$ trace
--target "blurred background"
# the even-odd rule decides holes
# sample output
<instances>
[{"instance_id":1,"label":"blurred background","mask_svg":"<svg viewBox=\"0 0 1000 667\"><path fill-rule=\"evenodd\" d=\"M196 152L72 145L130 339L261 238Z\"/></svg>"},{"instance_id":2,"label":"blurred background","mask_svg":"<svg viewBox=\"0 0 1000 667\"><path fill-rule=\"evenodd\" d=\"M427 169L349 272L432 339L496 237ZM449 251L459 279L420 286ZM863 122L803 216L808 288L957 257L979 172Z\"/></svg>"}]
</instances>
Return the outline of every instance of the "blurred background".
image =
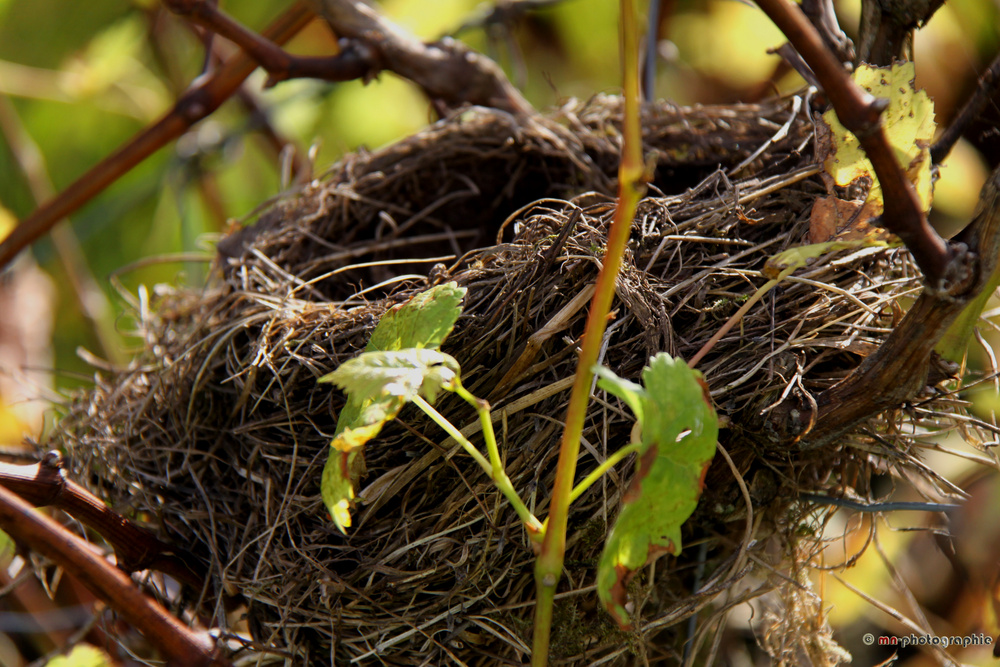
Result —
<instances>
[{"instance_id":1,"label":"blurred background","mask_svg":"<svg viewBox=\"0 0 1000 667\"><path fill-rule=\"evenodd\" d=\"M350 150L374 149L417 131L436 119L434 110L415 86L389 73L368 84L291 81L262 91L264 76L257 71L236 98L135 169L25 253L0 279L0 450L17 450L26 438L40 439L68 392L83 388L98 369L127 363L138 343L130 316L161 283L199 285L208 271L213 239L287 185L282 166L289 149L312 162L317 175ZM0 238L18 221L165 112L203 69L205 47L196 33L153 0L0 0ZM536 107L543 109L620 88L616 1L602 0L539 2L510 21L482 25L491 5L472 0L386 0L378 4L385 14L428 41L450 33L496 59ZM683 105L751 101L799 89L804 83L767 52L785 41L759 9L735 0L662 0L655 96ZM893 515L894 525L880 533L882 550L904 576L922 584L920 606L932 625L964 634L978 627L998 632L991 604L1000 542L1000 486L973 459L943 456L941 473L972 492L976 502L956 522L971 555L944 558L931 533L904 529L926 525L923 514ZM915 38L916 81L934 100L938 123L946 126L1000 48L1000 4L995 0L950 0ZM0 600L0 666L28 664L65 644L88 614L86 595L65 583L59 591L23 577L21 593ZM969 220L986 173L1000 162L1000 107L993 103L987 116L954 151L936 187L933 223L952 232ZM866 632L908 634L904 626L825 574L814 582L842 643L857 656L854 664L876 664L893 655L885 646L866 649L858 639ZM836 574L869 595L909 609L875 548L855 568ZM288 5L287 0L259 0L251 3L223 3L223 8L249 27L260 31ZM335 39L317 20L287 46L294 54L325 55L335 51ZM980 417L992 421L999 402L994 384L988 382L975 393ZM837 520L858 527L859 544L844 542L829 563L860 548L869 518L842 512ZM860 13L860 0L836 2L843 27L853 37ZM996 364L983 344L970 352L970 366L988 371ZM899 665L942 664L932 653L906 650ZM970 664L994 664L989 646L956 653ZM0 573L0 588L10 582L15 567ZM751 621L742 628L752 645Z\"/></svg>"}]
</instances>

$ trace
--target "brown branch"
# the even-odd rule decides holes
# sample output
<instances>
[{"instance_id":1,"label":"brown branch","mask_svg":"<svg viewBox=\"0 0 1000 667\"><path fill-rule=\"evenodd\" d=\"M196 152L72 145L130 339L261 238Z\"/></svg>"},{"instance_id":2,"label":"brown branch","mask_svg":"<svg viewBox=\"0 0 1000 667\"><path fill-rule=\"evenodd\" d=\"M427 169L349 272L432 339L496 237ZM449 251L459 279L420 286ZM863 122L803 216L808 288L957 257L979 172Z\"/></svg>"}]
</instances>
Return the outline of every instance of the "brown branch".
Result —
<instances>
[{"instance_id":1,"label":"brown branch","mask_svg":"<svg viewBox=\"0 0 1000 667\"><path fill-rule=\"evenodd\" d=\"M379 68L369 50L350 42L342 42L340 54L327 57L305 57L288 54L273 41L250 30L206 0L164 0L164 5L172 12L213 33L225 37L237 45L265 70L269 75L266 86L272 86L281 81L294 78L313 78L331 81L346 81L373 76Z\"/></svg>"},{"instance_id":2,"label":"brown branch","mask_svg":"<svg viewBox=\"0 0 1000 667\"><path fill-rule=\"evenodd\" d=\"M887 229L898 236L909 249L933 291L945 293L961 293L969 287L961 281L970 274L962 248L951 248L928 224L915 191L895 157L881 123L881 115L888 101L875 98L855 84L799 9L786 0L759 0L758 4L779 28L805 60L821 83L841 122L856 136L872 164L883 191L884 207L882 222Z\"/></svg>"},{"instance_id":3,"label":"brown branch","mask_svg":"<svg viewBox=\"0 0 1000 667\"><path fill-rule=\"evenodd\" d=\"M803 13L821 36L825 44L841 62L853 62L855 56L854 45L841 28L837 18L832 0L802 0L801 6Z\"/></svg>"},{"instance_id":4,"label":"brown branch","mask_svg":"<svg viewBox=\"0 0 1000 667\"><path fill-rule=\"evenodd\" d=\"M370 79L383 69L392 71L418 84L432 100L443 102L446 107L457 107L466 104L489 106L513 112L530 112L531 106L510 83L502 71L493 61L449 38L433 44L425 44L388 20L362 0L310 0L317 13L323 16L341 38L341 54L330 58L316 58L293 56L240 24L205 0L163 0L169 9L193 22L234 42L253 57L269 73L268 86L292 78L306 77L337 81L361 78Z\"/></svg>"},{"instance_id":5,"label":"brown branch","mask_svg":"<svg viewBox=\"0 0 1000 667\"><path fill-rule=\"evenodd\" d=\"M904 51L912 51L912 35L914 30L926 23L943 4L945 0L862 0L862 9L859 31L857 54L857 61L880 66L891 65L895 60L904 58Z\"/></svg>"},{"instance_id":6,"label":"brown branch","mask_svg":"<svg viewBox=\"0 0 1000 667\"><path fill-rule=\"evenodd\" d=\"M246 84L242 84L236 91L235 96L248 115L249 128L261 135L265 147L272 152L274 159L284 167L285 153L290 150L290 160L291 176L304 181L311 179L311 164L306 160L305 153L295 142L278 131L271 122L268 112ZM209 66L216 69L225 62L227 54L216 39L208 43ZM185 25L200 39L213 34L189 22Z\"/></svg>"},{"instance_id":7,"label":"brown branch","mask_svg":"<svg viewBox=\"0 0 1000 667\"><path fill-rule=\"evenodd\" d=\"M97 532L114 548L119 568L129 573L141 570L155 570L166 574L198 591L205 588L205 569L196 559L177 550L107 507L101 500L79 485L67 478L58 452L49 452L41 463L33 465L0 464L0 484L36 507L51 506L66 512Z\"/></svg>"},{"instance_id":8,"label":"brown branch","mask_svg":"<svg viewBox=\"0 0 1000 667\"><path fill-rule=\"evenodd\" d=\"M209 637L203 633L197 633L183 624L137 588L129 577L93 552L84 540L72 534L51 518L33 510L31 506L7 488L0 487L0 525L13 539L52 560L120 614L166 656L168 664L180 667L221 667L230 665L229 661L217 654Z\"/></svg>"},{"instance_id":9,"label":"brown branch","mask_svg":"<svg viewBox=\"0 0 1000 667\"><path fill-rule=\"evenodd\" d=\"M501 69L493 61L450 38L445 38L436 43L426 44L382 16L373 8L361 0L308 0L319 14L324 17L338 35L364 43L375 52L383 68L393 71L421 86L429 97L451 107L472 104L492 107L511 112L531 113L532 107L508 80Z\"/></svg>"},{"instance_id":10,"label":"brown branch","mask_svg":"<svg viewBox=\"0 0 1000 667\"><path fill-rule=\"evenodd\" d=\"M1000 56L999 54L980 78L974 93L950 125L931 148L931 157L934 164L941 164L950 152L955 144L968 128L973 121L977 120L1000 86Z\"/></svg>"},{"instance_id":11,"label":"brown branch","mask_svg":"<svg viewBox=\"0 0 1000 667\"><path fill-rule=\"evenodd\" d=\"M860 422L883 411L898 408L924 388L927 381L932 351L943 335L964 309L985 287L996 269L1000 255L1000 166L984 184L975 218L962 234L974 272L968 281L968 289L960 295L951 295L925 290L877 351L865 359L852 375L815 398L815 414L809 405L785 406L773 412L769 420L770 430L778 435L780 440L798 442L802 448L818 447L833 441Z\"/></svg>"},{"instance_id":12,"label":"brown branch","mask_svg":"<svg viewBox=\"0 0 1000 667\"><path fill-rule=\"evenodd\" d=\"M232 58L214 74L194 84L160 120L146 128L114 153L100 162L58 195L20 222L0 245L0 269L7 265L19 252L47 232L61 220L81 207L131 169L161 148L180 136L194 124L209 115L234 93L256 67L256 62L242 51ZM312 20L313 15L302 3L295 3L263 32L266 38L279 44L287 41Z\"/></svg>"}]
</instances>

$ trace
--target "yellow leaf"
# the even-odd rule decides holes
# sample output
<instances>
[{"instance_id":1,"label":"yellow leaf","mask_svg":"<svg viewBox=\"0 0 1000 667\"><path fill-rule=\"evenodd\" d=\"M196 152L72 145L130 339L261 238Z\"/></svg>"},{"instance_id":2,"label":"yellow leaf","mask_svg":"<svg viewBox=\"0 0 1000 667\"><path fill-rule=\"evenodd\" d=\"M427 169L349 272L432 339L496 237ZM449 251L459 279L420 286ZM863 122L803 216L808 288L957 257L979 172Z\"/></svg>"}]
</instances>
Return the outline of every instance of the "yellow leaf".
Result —
<instances>
[{"instance_id":1,"label":"yellow leaf","mask_svg":"<svg viewBox=\"0 0 1000 667\"><path fill-rule=\"evenodd\" d=\"M877 98L889 99L889 106L882 115L882 121L890 144L900 165L915 188L924 210L929 211L932 197L929 149L935 129L933 103L924 91L914 89L914 68L912 63L906 62L883 68L861 64L853 76L855 81ZM823 165L839 186L847 186L866 176L871 178L873 184L867 200L877 202L881 211L882 193L872 166L855 136L844 127L832 109L822 116L832 134L832 150Z\"/></svg>"},{"instance_id":2,"label":"yellow leaf","mask_svg":"<svg viewBox=\"0 0 1000 667\"><path fill-rule=\"evenodd\" d=\"M17 224L17 220L13 214L7 209L0 205L0 240L5 239Z\"/></svg>"}]
</instances>

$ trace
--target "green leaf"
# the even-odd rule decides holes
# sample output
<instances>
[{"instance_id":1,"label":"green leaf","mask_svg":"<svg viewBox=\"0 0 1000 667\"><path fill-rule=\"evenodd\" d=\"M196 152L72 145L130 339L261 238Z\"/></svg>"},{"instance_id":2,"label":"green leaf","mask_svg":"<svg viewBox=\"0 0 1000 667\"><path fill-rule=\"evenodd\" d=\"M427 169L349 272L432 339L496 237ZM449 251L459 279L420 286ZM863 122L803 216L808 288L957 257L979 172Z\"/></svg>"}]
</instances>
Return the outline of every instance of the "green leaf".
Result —
<instances>
[{"instance_id":1,"label":"green leaf","mask_svg":"<svg viewBox=\"0 0 1000 667\"><path fill-rule=\"evenodd\" d=\"M330 453L322 474L321 491L323 499L338 528L344 533L351 524L349 511L355 497L355 484L364 468L362 447L371 439L377 436L383 425L396 417L400 409L417 394L433 402L441 389L449 387L459 373L458 363L452 357L437 350L452 330L461 312L461 303L467 289L452 282L434 287L389 310L383 315L362 355L343 364L335 371L320 378L319 382L331 382L347 392L348 399L339 416Z\"/></svg>"},{"instance_id":2,"label":"green leaf","mask_svg":"<svg viewBox=\"0 0 1000 667\"><path fill-rule=\"evenodd\" d=\"M642 373L643 387L619 378L607 369L596 368L599 387L628 403L639 418L641 430L641 443L636 463L636 473L624 496L624 505L606 544L598 566L597 587L600 600L621 626L629 627L629 617L626 607L628 581L636 570L662 555L679 553L681 549L681 527L694 510L700 497L705 473L715 453L718 428L717 416L706 394L700 372L689 369L684 361L659 353Z\"/></svg>"},{"instance_id":3,"label":"green leaf","mask_svg":"<svg viewBox=\"0 0 1000 667\"><path fill-rule=\"evenodd\" d=\"M458 363L454 358L435 349L410 348L402 350L367 352L342 364L337 370L324 377L324 381L332 382L350 395L376 399L386 396L400 398L404 404L420 393L432 403L442 387L450 387L459 371Z\"/></svg>"},{"instance_id":4,"label":"green leaf","mask_svg":"<svg viewBox=\"0 0 1000 667\"><path fill-rule=\"evenodd\" d=\"M454 281L434 287L414 297L404 304L394 306L383 315L368 344L366 351L379 350L383 351L398 350L409 348L439 348L453 329L455 323L462 312L461 303L467 291L465 287L458 287Z\"/></svg>"},{"instance_id":5,"label":"green leaf","mask_svg":"<svg viewBox=\"0 0 1000 667\"><path fill-rule=\"evenodd\" d=\"M321 495L336 526L342 533L346 533L346 528L351 526L351 517L350 512L355 496L353 479L360 476L360 471L354 471L355 465L364 461L357 456L358 451L342 451L338 449L331 449L322 473L321 484Z\"/></svg>"},{"instance_id":6,"label":"green leaf","mask_svg":"<svg viewBox=\"0 0 1000 667\"><path fill-rule=\"evenodd\" d=\"M990 299L1000 285L1000 270L996 270L984 288L976 298L966 305L962 312L947 330L935 347L935 351L944 358L957 363L961 363L965 357L966 352L982 313Z\"/></svg>"},{"instance_id":7,"label":"green leaf","mask_svg":"<svg viewBox=\"0 0 1000 667\"><path fill-rule=\"evenodd\" d=\"M924 91L915 91L914 80L915 76L913 62L905 62L882 68L861 64L853 75L854 81L878 98L889 99L889 105L882 118L888 140L900 165L916 189L924 211L929 211L932 197L931 163L929 149L935 129L933 103ZM844 127L832 109L822 116L832 133L833 151L823 164L838 185L846 186L865 176L871 177L873 184L868 199L877 201L881 212L882 193L872 166L855 136Z\"/></svg>"},{"instance_id":8,"label":"green leaf","mask_svg":"<svg viewBox=\"0 0 1000 667\"><path fill-rule=\"evenodd\" d=\"M832 241L793 247L774 255L768 259L762 272L766 277L777 280L781 279L798 269L806 266L809 262L829 253L866 247L876 246L889 247L891 244L873 237L868 237L860 239Z\"/></svg>"}]
</instances>

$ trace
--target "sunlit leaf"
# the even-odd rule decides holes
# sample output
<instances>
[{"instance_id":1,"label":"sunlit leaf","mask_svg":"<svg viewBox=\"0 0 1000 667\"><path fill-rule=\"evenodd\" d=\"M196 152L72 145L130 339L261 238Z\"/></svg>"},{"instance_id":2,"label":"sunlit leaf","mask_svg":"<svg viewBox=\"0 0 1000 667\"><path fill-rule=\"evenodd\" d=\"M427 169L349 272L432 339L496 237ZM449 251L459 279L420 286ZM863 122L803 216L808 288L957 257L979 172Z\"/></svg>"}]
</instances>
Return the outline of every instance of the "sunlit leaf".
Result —
<instances>
[{"instance_id":1,"label":"sunlit leaf","mask_svg":"<svg viewBox=\"0 0 1000 667\"><path fill-rule=\"evenodd\" d=\"M432 288L415 296L404 304L393 307L383 315L368 344L366 351L380 350L385 351L413 348L438 348L445 340L452 330L461 312L461 304L467 290L452 281Z\"/></svg>"},{"instance_id":2,"label":"sunlit leaf","mask_svg":"<svg viewBox=\"0 0 1000 667\"><path fill-rule=\"evenodd\" d=\"M67 655L54 657L46 663L46 667L106 667L111 665L111 661L106 654L96 647L86 644L77 644Z\"/></svg>"},{"instance_id":3,"label":"sunlit leaf","mask_svg":"<svg viewBox=\"0 0 1000 667\"><path fill-rule=\"evenodd\" d=\"M888 247L890 243L880 240L876 237L872 236L860 239L837 241L831 241L800 246L790 248L769 258L762 272L768 278L777 279L795 270L802 268L812 261L828 253L865 247L877 246Z\"/></svg>"},{"instance_id":4,"label":"sunlit leaf","mask_svg":"<svg viewBox=\"0 0 1000 667\"><path fill-rule=\"evenodd\" d=\"M353 478L359 474L354 471L355 464L359 461L356 451L342 451L338 449L331 449L329 456L322 473L321 484L321 495L335 524L340 531L346 533L346 529L351 526L351 516L350 512L355 496L355 492ZM381 424L375 429L376 433L381 428Z\"/></svg>"},{"instance_id":5,"label":"sunlit leaf","mask_svg":"<svg viewBox=\"0 0 1000 667\"><path fill-rule=\"evenodd\" d=\"M449 387L458 375L459 367L455 359L437 350L450 333L461 312L461 302L467 290L453 282L437 286L386 312L379 321L363 354L342 364L337 370L320 378L320 382L332 382L347 393L348 399L339 416L330 454L323 471L321 485L322 497L338 528L344 533L351 524L350 510L355 496L355 485L364 468L363 447L369 440L377 436L384 424L394 419L405 404L419 394L432 403L441 389Z\"/></svg>"},{"instance_id":6,"label":"sunlit leaf","mask_svg":"<svg viewBox=\"0 0 1000 667\"><path fill-rule=\"evenodd\" d=\"M321 381L333 383L348 394L376 397L387 396L400 398L405 402L412 400L413 396L423 393L429 401L434 401L439 390L453 381L458 370L458 365L454 358L435 349L411 348L381 352L367 352L342 364L337 370L323 377Z\"/></svg>"},{"instance_id":7,"label":"sunlit leaf","mask_svg":"<svg viewBox=\"0 0 1000 667\"><path fill-rule=\"evenodd\" d=\"M681 550L681 527L694 510L702 491L704 476L715 452L718 429L716 414L704 391L700 372L689 369L683 360L675 360L666 354L659 354L652 359L642 375L644 387L621 379L606 368L595 367L599 386L629 404L640 418L641 444L636 463L636 474L625 493L623 508L607 541L598 566L597 585L600 599L619 624L626 628L629 624L629 615L626 609L628 581L636 570L664 554L678 554Z\"/></svg>"},{"instance_id":8,"label":"sunlit leaf","mask_svg":"<svg viewBox=\"0 0 1000 667\"><path fill-rule=\"evenodd\" d=\"M929 148L935 130L933 103L924 91L916 91L914 85L914 67L911 61L883 68L860 64L853 76L855 81L877 98L889 99L889 107L881 116L889 142L899 163L916 189L924 211L929 210L932 197ZM873 184L867 200L882 203L882 193L872 166L855 136L844 127L832 109L822 116L831 130L833 146L831 153L823 165L838 185L846 186L865 176L871 177Z\"/></svg>"},{"instance_id":9,"label":"sunlit leaf","mask_svg":"<svg viewBox=\"0 0 1000 667\"><path fill-rule=\"evenodd\" d=\"M17 219L12 213L1 204L0 205L0 240L4 239L17 224Z\"/></svg>"}]
</instances>

